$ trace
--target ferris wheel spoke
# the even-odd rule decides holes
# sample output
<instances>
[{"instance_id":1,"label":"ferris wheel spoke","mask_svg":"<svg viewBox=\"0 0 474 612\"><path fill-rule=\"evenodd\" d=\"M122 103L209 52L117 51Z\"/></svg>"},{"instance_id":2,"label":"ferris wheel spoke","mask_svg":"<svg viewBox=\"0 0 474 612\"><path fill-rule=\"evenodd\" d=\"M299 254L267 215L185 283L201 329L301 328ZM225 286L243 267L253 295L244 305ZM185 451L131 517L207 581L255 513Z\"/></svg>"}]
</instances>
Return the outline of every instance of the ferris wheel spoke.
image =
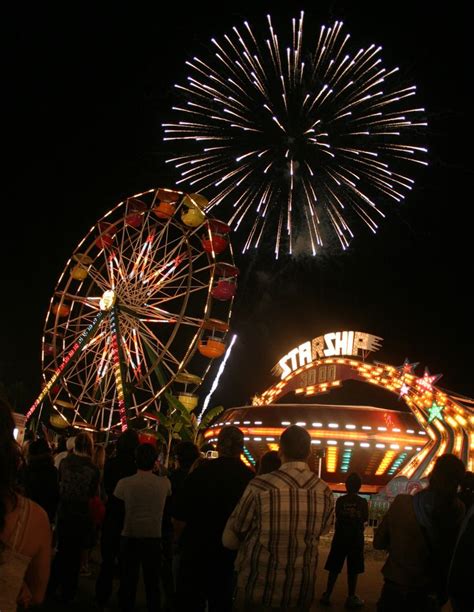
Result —
<instances>
[{"instance_id":1,"label":"ferris wheel spoke","mask_svg":"<svg viewBox=\"0 0 474 612\"><path fill-rule=\"evenodd\" d=\"M70 328L72 325L76 331L83 327L87 327L94 319L97 313L89 310L80 311L77 315L71 316L72 309L67 319L62 319L56 320L56 318L53 320L52 327L47 329L57 330L55 329L65 329Z\"/></svg>"},{"instance_id":2,"label":"ferris wheel spoke","mask_svg":"<svg viewBox=\"0 0 474 612\"><path fill-rule=\"evenodd\" d=\"M148 371L156 371L157 368L163 368L167 370L169 377L166 383L171 382L179 368L179 364L176 359L153 334L142 330L140 336L140 343L142 347L144 358ZM143 372L143 380L149 383L150 379L150 376L145 376L146 372ZM160 346L160 351L155 350L155 346ZM152 360L150 353L154 356Z\"/></svg>"},{"instance_id":3,"label":"ferris wheel spoke","mask_svg":"<svg viewBox=\"0 0 474 612\"><path fill-rule=\"evenodd\" d=\"M101 294L106 290L110 288L110 284L108 279L103 276L93 263L88 269L88 275L94 282L100 291ZM104 254L105 256L105 249L103 249ZM89 299L94 299L93 297Z\"/></svg>"},{"instance_id":4,"label":"ferris wheel spoke","mask_svg":"<svg viewBox=\"0 0 474 612\"><path fill-rule=\"evenodd\" d=\"M181 318L168 312L165 319L141 318L139 320L140 322L149 324L152 323L160 324L165 323L178 323L178 321L180 325L190 325L196 327L202 327L203 320L202 318L182 315Z\"/></svg>"},{"instance_id":5,"label":"ferris wheel spoke","mask_svg":"<svg viewBox=\"0 0 474 612\"><path fill-rule=\"evenodd\" d=\"M168 297L173 294L187 288L188 286L193 289L207 289L210 284L197 278L191 278L191 280L187 279L181 279L181 281L175 285L171 284L164 288L161 293ZM157 296L157 302L161 301L160 296ZM146 300L149 302L152 300Z\"/></svg>"},{"instance_id":6,"label":"ferris wheel spoke","mask_svg":"<svg viewBox=\"0 0 474 612\"><path fill-rule=\"evenodd\" d=\"M95 414L96 410L101 411L110 404L112 400L110 398L115 394L115 380L112 369L111 367L106 367L104 374L99 380L94 374L82 384L84 390L82 394L81 400L84 405L90 411L91 417ZM96 364L92 364L88 367L95 372Z\"/></svg>"},{"instance_id":7,"label":"ferris wheel spoke","mask_svg":"<svg viewBox=\"0 0 474 612\"><path fill-rule=\"evenodd\" d=\"M140 384L146 377L145 375L151 366L154 368L156 364L161 360L162 365L166 367L171 375L174 376L176 371L177 360L167 348L165 344L154 334L152 330L141 322L135 322L134 344L130 352L131 355L136 357L135 361L137 365L136 371L138 375L137 378ZM149 367L148 362L150 362L149 353L151 350L156 356ZM174 362L174 368L169 366L167 362ZM146 347L144 346L145 341Z\"/></svg>"},{"instance_id":8,"label":"ferris wheel spoke","mask_svg":"<svg viewBox=\"0 0 474 612\"><path fill-rule=\"evenodd\" d=\"M140 379L139 384L140 386L136 388L142 393L147 393L150 397L150 401L160 394L163 389L157 389L153 385L151 376L145 376Z\"/></svg>"},{"instance_id":9,"label":"ferris wheel spoke","mask_svg":"<svg viewBox=\"0 0 474 612\"><path fill-rule=\"evenodd\" d=\"M147 304L142 307L137 307L135 311L133 312L133 316L142 321L146 316L147 320L160 324L167 323L177 323L179 319L179 316L168 311L151 305L152 304Z\"/></svg>"},{"instance_id":10,"label":"ferris wheel spoke","mask_svg":"<svg viewBox=\"0 0 474 612\"><path fill-rule=\"evenodd\" d=\"M125 205L124 216L122 222L122 231L119 250L120 258L121 270L125 273L127 267L122 265L124 264L122 257L125 253L128 245L133 245L137 239L137 233L135 236L132 235L130 226L126 222L126 217L129 211L129 205L130 199L126 199ZM138 236L140 236L139 232Z\"/></svg>"},{"instance_id":11,"label":"ferris wheel spoke","mask_svg":"<svg viewBox=\"0 0 474 612\"><path fill-rule=\"evenodd\" d=\"M140 335L137 331L137 324L136 320L128 315L123 315L120 321L127 322L127 327L128 339L126 352L133 370L136 381L141 379L145 356L140 340Z\"/></svg>"},{"instance_id":12,"label":"ferris wheel spoke","mask_svg":"<svg viewBox=\"0 0 474 612\"><path fill-rule=\"evenodd\" d=\"M148 285L149 292L158 291L168 278L173 278L173 275L178 268L183 269L182 262L185 256L178 255L173 259L165 263L146 277L142 279L142 285Z\"/></svg>"},{"instance_id":13,"label":"ferris wheel spoke","mask_svg":"<svg viewBox=\"0 0 474 612\"><path fill-rule=\"evenodd\" d=\"M114 387L112 398L112 402L110 406L107 406L99 413L101 418L101 424L102 430L107 431L111 431L113 427L114 407L116 400L116 390Z\"/></svg>"},{"instance_id":14,"label":"ferris wheel spoke","mask_svg":"<svg viewBox=\"0 0 474 612\"><path fill-rule=\"evenodd\" d=\"M183 257L182 253L186 253L187 250L185 242L177 236L171 239L168 235L171 228L168 224L163 230L163 233L156 237L156 247L155 251L157 260L159 260L162 266L168 266L176 257Z\"/></svg>"},{"instance_id":15,"label":"ferris wheel spoke","mask_svg":"<svg viewBox=\"0 0 474 612\"><path fill-rule=\"evenodd\" d=\"M148 306L144 308L137 309L136 314L140 322L145 323L155 323L159 324L168 323L172 323L189 324L197 326L202 326L202 318L176 314L160 308ZM150 316L155 314L162 318L155 319Z\"/></svg>"},{"instance_id":16,"label":"ferris wheel spoke","mask_svg":"<svg viewBox=\"0 0 474 612\"><path fill-rule=\"evenodd\" d=\"M90 354L85 356L77 365L74 375L74 380L70 380L67 376L65 380L66 384L71 383L79 385L80 389L77 399L79 406L85 399L87 396L88 403L98 399L92 397L93 393L92 390L100 385L101 379L97 372L97 364L95 359L92 359ZM101 365L105 374L107 363L106 362Z\"/></svg>"},{"instance_id":17,"label":"ferris wheel spoke","mask_svg":"<svg viewBox=\"0 0 474 612\"><path fill-rule=\"evenodd\" d=\"M147 303L152 303L159 304L164 297L169 297L170 294L177 293L181 290L185 290L191 286L192 278L189 274L187 276L182 278L177 282L173 285L169 285L166 287L162 287L160 291L147 297Z\"/></svg>"},{"instance_id":18,"label":"ferris wheel spoke","mask_svg":"<svg viewBox=\"0 0 474 612\"><path fill-rule=\"evenodd\" d=\"M132 351L135 347L132 341L132 334L122 334L121 342L123 354L128 368L127 373L130 380L129 382L134 382L134 380L138 380L140 376L141 362L139 353ZM131 376L131 372L133 372L133 376Z\"/></svg>"},{"instance_id":19,"label":"ferris wheel spoke","mask_svg":"<svg viewBox=\"0 0 474 612\"><path fill-rule=\"evenodd\" d=\"M182 241L177 239L165 240L165 249L159 242L160 237L156 237L155 240L156 244L155 253L155 259L159 259L160 263L158 270L155 270L156 266L156 262L151 258L147 261L147 265L142 270L140 277L144 285L155 277L166 272L169 267L178 266L183 257L180 253L183 249ZM168 230L168 225L166 229Z\"/></svg>"},{"instance_id":20,"label":"ferris wheel spoke","mask_svg":"<svg viewBox=\"0 0 474 612\"><path fill-rule=\"evenodd\" d=\"M153 332L144 322L140 322L140 331L142 336L144 340L148 340L147 346L154 352L159 359L172 363L176 366L179 366L179 360L171 353L166 345Z\"/></svg>"},{"instance_id":21,"label":"ferris wheel spoke","mask_svg":"<svg viewBox=\"0 0 474 612\"><path fill-rule=\"evenodd\" d=\"M90 398L88 397L90 389L94 375L93 366L88 369L81 370L85 373L85 379L82 388L79 393L77 397L77 403L78 409L76 410L76 414L80 414L80 408L85 402L86 396L88 400L86 405L90 405Z\"/></svg>"},{"instance_id":22,"label":"ferris wheel spoke","mask_svg":"<svg viewBox=\"0 0 474 612\"><path fill-rule=\"evenodd\" d=\"M109 368L110 362L110 336L101 331L99 340L94 343L95 337L87 345L83 347L81 354L75 369L75 376L79 379L84 392L90 393L90 388L98 385Z\"/></svg>"},{"instance_id":23,"label":"ferris wheel spoke","mask_svg":"<svg viewBox=\"0 0 474 612\"><path fill-rule=\"evenodd\" d=\"M147 369L146 359L145 354L146 356L145 350L143 346L142 338L135 331L134 346L134 354L136 359L137 367L137 385L144 385L149 384L149 378L145 376L145 372Z\"/></svg>"},{"instance_id":24,"label":"ferris wheel spoke","mask_svg":"<svg viewBox=\"0 0 474 612\"><path fill-rule=\"evenodd\" d=\"M94 395L96 395L100 389L103 398L113 398L107 401L111 402L111 406L114 406L116 399L116 383L115 376L113 371L112 356L110 355L109 361L105 364L104 369L105 370L102 375L102 377L94 386Z\"/></svg>"},{"instance_id":25,"label":"ferris wheel spoke","mask_svg":"<svg viewBox=\"0 0 474 612\"><path fill-rule=\"evenodd\" d=\"M183 316L182 319L182 323L186 325L190 325L194 327L201 328L202 328L203 323L203 319L198 317L187 316Z\"/></svg>"},{"instance_id":26,"label":"ferris wheel spoke","mask_svg":"<svg viewBox=\"0 0 474 612\"><path fill-rule=\"evenodd\" d=\"M74 426L76 422L78 417L80 417L78 409L75 409L73 415L72 419L71 420L71 424Z\"/></svg>"},{"instance_id":27,"label":"ferris wheel spoke","mask_svg":"<svg viewBox=\"0 0 474 612\"><path fill-rule=\"evenodd\" d=\"M62 298L67 300L71 300L72 306L75 303L83 304L97 311L99 310L99 297L85 297L73 294L66 292L56 292L55 295Z\"/></svg>"},{"instance_id":28,"label":"ferris wheel spoke","mask_svg":"<svg viewBox=\"0 0 474 612\"><path fill-rule=\"evenodd\" d=\"M161 282L160 280L154 287L150 287L150 291L147 291L146 300L148 302L153 301L153 299L159 298L162 293L166 291L166 287L172 280L164 278ZM184 286L188 285L190 277L188 272L184 272L180 277L179 282L174 281L177 285Z\"/></svg>"},{"instance_id":29,"label":"ferris wheel spoke","mask_svg":"<svg viewBox=\"0 0 474 612\"><path fill-rule=\"evenodd\" d=\"M64 321L58 323L54 328L56 330L66 331L72 327L77 334L82 333L93 321L97 313L92 311L84 311L79 312L76 316L70 316Z\"/></svg>"},{"instance_id":30,"label":"ferris wheel spoke","mask_svg":"<svg viewBox=\"0 0 474 612\"><path fill-rule=\"evenodd\" d=\"M188 290L183 287L182 291L175 293L177 294L166 295L159 300L160 304L176 300L187 295L189 296L190 294L202 291L207 288L203 286L196 286L198 287L193 287Z\"/></svg>"},{"instance_id":31,"label":"ferris wheel spoke","mask_svg":"<svg viewBox=\"0 0 474 612\"><path fill-rule=\"evenodd\" d=\"M47 369L59 367L68 354L74 349L75 354L78 347L76 347L77 339L80 335L80 332L76 335L75 333L74 337L67 340L62 337L62 346L60 349L58 346L57 339L57 333L53 338L53 342L52 346L55 347L56 351L54 354L44 358L44 365ZM80 357L79 353L76 354Z\"/></svg>"},{"instance_id":32,"label":"ferris wheel spoke","mask_svg":"<svg viewBox=\"0 0 474 612\"><path fill-rule=\"evenodd\" d=\"M140 321L139 326L140 331L143 336L152 342L151 348L154 350L154 347L158 347L159 353L159 357L174 364L176 366L180 365L179 359L176 358L169 350L168 345L162 342L162 341L144 321Z\"/></svg>"},{"instance_id":33,"label":"ferris wheel spoke","mask_svg":"<svg viewBox=\"0 0 474 612\"><path fill-rule=\"evenodd\" d=\"M149 215L140 231L136 233L135 237L130 239L128 248L124 248L123 241L122 243L121 256L125 263L124 267L126 275L130 279L139 275L147 266L149 261L151 260L150 253L156 246L159 233L159 229L156 224L151 225Z\"/></svg>"},{"instance_id":34,"label":"ferris wheel spoke","mask_svg":"<svg viewBox=\"0 0 474 612\"><path fill-rule=\"evenodd\" d=\"M134 257L130 260L130 264L133 264L131 268L128 272L128 279L143 277L143 270L147 267L149 260L153 261L152 256L153 243L155 239L155 234L154 230L150 230L146 239L143 244L139 243L140 248L134 252Z\"/></svg>"},{"instance_id":35,"label":"ferris wheel spoke","mask_svg":"<svg viewBox=\"0 0 474 612\"><path fill-rule=\"evenodd\" d=\"M133 228L124 223L124 229L121 242L120 253L126 275L129 276L131 271L130 267L138 264L137 257L148 243L152 242L156 232L154 224L150 224L150 215L142 217L142 226L139 228ZM131 201L127 200L127 205Z\"/></svg>"},{"instance_id":36,"label":"ferris wheel spoke","mask_svg":"<svg viewBox=\"0 0 474 612\"><path fill-rule=\"evenodd\" d=\"M157 247L156 252L159 259L165 265L175 255L177 248L179 248L182 241L179 237L179 234L174 237L170 235L175 226L174 225L174 221L170 218L162 227L160 232L157 236L156 243Z\"/></svg>"},{"instance_id":37,"label":"ferris wheel spoke","mask_svg":"<svg viewBox=\"0 0 474 612\"><path fill-rule=\"evenodd\" d=\"M138 245L140 248L138 254L133 254L129 261L129 265L132 269L131 271L127 270L127 274L128 278L139 277L144 286L161 274L169 274L169 269L174 270L173 261L167 262L161 258L161 262L159 269L151 272L152 268L156 268L155 260L157 256L156 253L152 254L148 252L152 246L152 242L148 241L143 245ZM144 293L141 287L137 285L134 290L135 296L139 295ZM180 243L178 241L173 252L177 252L180 247ZM174 264L177 265L180 263L180 258L178 257ZM153 236L150 232L149 237Z\"/></svg>"},{"instance_id":38,"label":"ferris wheel spoke","mask_svg":"<svg viewBox=\"0 0 474 612\"><path fill-rule=\"evenodd\" d=\"M188 280L190 273L191 268L188 263L186 266L181 269L179 274L173 276L171 275L160 280L153 288L155 291L163 291L170 286L175 287L179 282L183 283ZM201 268L192 271L192 275L194 279L198 282L197 277L198 274L203 274L211 271L208 265ZM204 280L200 282L204 285L206 284ZM210 283L207 281L207 285Z\"/></svg>"},{"instance_id":39,"label":"ferris wheel spoke","mask_svg":"<svg viewBox=\"0 0 474 612\"><path fill-rule=\"evenodd\" d=\"M83 352L84 358L79 362L77 371L79 375L83 368L85 373L92 369L91 376L91 380L96 379L97 383L106 371L110 363L110 343L105 342L103 347L86 347Z\"/></svg>"}]
</instances>

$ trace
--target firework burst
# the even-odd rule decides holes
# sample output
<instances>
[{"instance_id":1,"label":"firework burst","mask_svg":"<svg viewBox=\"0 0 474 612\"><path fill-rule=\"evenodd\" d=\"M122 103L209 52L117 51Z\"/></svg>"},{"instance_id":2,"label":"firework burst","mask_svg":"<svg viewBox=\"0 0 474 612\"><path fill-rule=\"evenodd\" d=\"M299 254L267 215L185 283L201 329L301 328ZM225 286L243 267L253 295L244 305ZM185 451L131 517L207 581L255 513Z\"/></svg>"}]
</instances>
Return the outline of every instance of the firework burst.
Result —
<instances>
[{"instance_id":1,"label":"firework burst","mask_svg":"<svg viewBox=\"0 0 474 612\"><path fill-rule=\"evenodd\" d=\"M426 149L419 140L424 131L423 110L412 103L417 87L396 85L398 68L388 69L383 66L379 46L351 49L350 35L342 32L342 22L336 21L332 27L322 26L317 37L303 38L303 16L292 20L292 40L284 50L268 15L269 37L260 41L247 22L220 41L213 39L214 53L207 62L196 57L186 63L191 71L186 85L176 85L183 98L183 104L172 108L179 116L178 122L165 124L165 141L184 141L187 152L167 160L175 165L182 177L178 182L211 195L210 208L217 206L230 210L229 221L236 230L240 225L247 233L243 252L271 240L277 258L283 250L291 254L303 244L313 255L336 236L342 249L346 249L359 226L363 224L375 233L387 202L401 203L406 191L412 189L414 181L405 172L419 164L426 165Z\"/></svg>"}]
</instances>

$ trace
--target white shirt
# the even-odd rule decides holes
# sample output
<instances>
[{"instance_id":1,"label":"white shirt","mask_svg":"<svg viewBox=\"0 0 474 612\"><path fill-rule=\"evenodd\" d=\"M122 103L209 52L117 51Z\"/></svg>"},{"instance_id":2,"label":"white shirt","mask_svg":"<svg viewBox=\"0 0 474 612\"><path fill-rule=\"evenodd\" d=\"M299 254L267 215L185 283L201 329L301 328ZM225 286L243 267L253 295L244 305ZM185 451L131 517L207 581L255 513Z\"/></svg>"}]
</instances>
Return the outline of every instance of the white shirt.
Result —
<instances>
[{"instance_id":1,"label":"white shirt","mask_svg":"<svg viewBox=\"0 0 474 612\"><path fill-rule=\"evenodd\" d=\"M125 505L125 518L122 536L134 538L160 538L162 533L162 519L166 499L171 493L171 484L168 478L155 475L150 471L138 471L135 475L119 480L114 492L115 497L124 501Z\"/></svg>"}]
</instances>

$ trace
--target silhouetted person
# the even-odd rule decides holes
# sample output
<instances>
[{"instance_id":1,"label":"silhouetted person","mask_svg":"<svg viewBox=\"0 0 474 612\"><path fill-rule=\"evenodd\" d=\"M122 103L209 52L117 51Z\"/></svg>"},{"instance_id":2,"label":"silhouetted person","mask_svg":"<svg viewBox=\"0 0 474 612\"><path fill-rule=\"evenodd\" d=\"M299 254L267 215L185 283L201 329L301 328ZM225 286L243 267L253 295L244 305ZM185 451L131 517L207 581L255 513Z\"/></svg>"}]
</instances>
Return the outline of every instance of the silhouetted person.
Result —
<instances>
[{"instance_id":1,"label":"silhouetted person","mask_svg":"<svg viewBox=\"0 0 474 612\"><path fill-rule=\"evenodd\" d=\"M428 487L413 496L405 494L397 495L374 535L374 548L388 550L388 558L382 570L384 577L384 584L377 608L378 612L403 612L437 610L447 601L447 579L449 567L461 522L465 511L464 506L457 497L457 489L464 475L465 470L463 462L451 453L439 456L430 475Z\"/></svg>"},{"instance_id":2,"label":"silhouetted person","mask_svg":"<svg viewBox=\"0 0 474 612\"><path fill-rule=\"evenodd\" d=\"M96 584L96 600L98 604L103 606L107 604L112 593L115 566L118 561L120 546L120 539L123 526L125 510L123 501L116 498L113 494L119 480L137 473L135 451L139 444L138 433L132 429L128 429L119 436L116 446L116 455L107 459L104 466L103 485L107 499L105 516L101 532L101 565Z\"/></svg>"},{"instance_id":3,"label":"silhouetted person","mask_svg":"<svg viewBox=\"0 0 474 612\"><path fill-rule=\"evenodd\" d=\"M260 475L272 472L280 468L281 464L281 460L278 451L268 451L262 455L259 461L257 473Z\"/></svg>"},{"instance_id":4,"label":"silhouetted person","mask_svg":"<svg viewBox=\"0 0 474 612\"><path fill-rule=\"evenodd\" d=\"M81 552L92 545L94 534L94 528L89 507L90 500L97 494L99 482L99 469L92 463L93 443L91 436L82 431L75 439L74 452L61 461L59 470L60 496L57 525L58 549L54 562L51 589L54 593L58 580L63 601L68 602L76 596L81 560Z\"/></svg>"},{"instance_id":5,"label":"silhouetted person","mask_svg":"<svg viewBox=\"0 0 474 612\"><path fill-rule=\"evenodd\" d=\"M179 541L174 542L174 532L172 522L172 517L174 506L181 493L187 476L196 460L201 456L198 447L193 442L187 441L180 441L175 448L175 469L171 470L168 477L171 483L171 496L167 499L163 521L162 546L162 580L167 606L171 609L174 605L175 591L175 582L179 561L180 545Z\"/></svg>"},{"instance_id":6,"label":"silhouetted person","mask_svg":"<svg viewBox=\"0 0 474 612\"><path fill-rule=\"evenodd\" d=\"M474 609L474 565L473 561L474 545L474 505L471 505L463 521L457 540L450 567L448 579L448 592L450 599L453 612L472 612Z\"/></svg>"},{"instance_id":7,"label":"silhouetted person","mask_svg":"<svg viewBox=\"0 0 474 612\"><path fill-rule=\"evenodd\" d=\"M198 448L194 443L187 441L183 441L178 444L175 451L176 467L173 471L170 472L169 477L172 487L171 505L172 507L182 489L186 478L194 462L201 456Z\"/></svg>"},{"instance_id":8,"label":"silhouetted person","mask_svg":"<svg viewBox=\"0 0 474 612\"><path fill-rule=\"evenodd\" d=\"M59 492L58 471L55 467L50 447L47 441L43 439L39 439L31 442L29 446L28 461L24 470L23 479L25 494L28 498L36 502L47 512L51 524L54 521L59 499Z\"/></svg>"},{"instance_id":9,"label":"silhouetted person","mask_svg":"<svg viewBox=\"0 0 474 612\"><path fill-rule=\"evenodd\" d=\"M459 499L462 501L465 507L466 511L474 504L474 473L470 471L467 471L460 485L460 490L458 494Z\"/></svg>"},{"instance_id":10,"label":"silhouetted person","mask_svg":"<svg viewBox=\"0 0 474 612\"><path fill-rule=\"evenodd\" d=\"M218 437L217 449L220 456L216 459L210 459L201 464L189 474L185 481L183 489L177 500L173 512L177 532L183 534L180 541L181 553L177 584L177 609L183 612L196 612L204 610L207 602L209 612L228 612L232 611L233 569L235 554L222 546L222 533L227 520L249 482L255 475L240 459L244 444L243 433L235 426L222 427Z\"/></svg>"},{"instance_id":11,"label":"silhouetted person","mask_svg":"<svg viewBox=\"0 0 474 612\"><path fill-rule=\"evenodd\" d=\"M346 480L346 486L347 494L337 498L335 512L336 516L335 531L325 568L329 573L326 590L320 601L324 605L330 605L330 600L337 578L343 567L345 561L347 560L348 595L345 606L349 608L359 608L365 603L356 594L357 579L359 574L364 573L364 526L368 519L368 504L366 500L357 494L362 484L360 476L356 473L351 473Z\"/></svg>"}]
</instances>

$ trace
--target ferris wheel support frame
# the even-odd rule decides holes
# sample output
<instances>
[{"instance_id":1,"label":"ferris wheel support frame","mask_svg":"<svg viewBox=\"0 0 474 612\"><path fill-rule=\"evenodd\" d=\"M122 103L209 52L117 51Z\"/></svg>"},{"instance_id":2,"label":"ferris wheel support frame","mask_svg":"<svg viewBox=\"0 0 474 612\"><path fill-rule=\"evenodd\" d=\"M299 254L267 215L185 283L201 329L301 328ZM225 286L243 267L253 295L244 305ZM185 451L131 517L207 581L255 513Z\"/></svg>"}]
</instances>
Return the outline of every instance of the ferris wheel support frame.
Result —
<instances>
[{"instance_id":1,"label":"ferris wheel support frame","mask_svg":"<svg viewBox=\"0 0 474 612\"><path fill-rule=\"evenodd\" d=\"M54 383L59 380L66 370L74 361L86 346L87 344L87 339L94 333L104 316L105 312L101 310L97 314L91 323L82 333L62 362L54 372L50 379L46 383L44 387L26 414L26 423L30 419L36 410L48 393Z\"/></svg>"},{"instance_id":2,"label":"ferris wheel support frame","mask_svg":"<svg viewBox=\"0 0 474 612\"><path fill-rule=\"evenodd\" d=\"M122 349L120 341L120 334L119 319L117 315L117 306L115 306L110 310L109 317L112 334L112 353L114 374L116 383L119 410L121 427L122 432L127 430L128 426L127 421L127 415L128 403L126 400L126 394L124 390L124 385L125 375L123 367L124 362Z\"/></svg>"}]
</instances>

